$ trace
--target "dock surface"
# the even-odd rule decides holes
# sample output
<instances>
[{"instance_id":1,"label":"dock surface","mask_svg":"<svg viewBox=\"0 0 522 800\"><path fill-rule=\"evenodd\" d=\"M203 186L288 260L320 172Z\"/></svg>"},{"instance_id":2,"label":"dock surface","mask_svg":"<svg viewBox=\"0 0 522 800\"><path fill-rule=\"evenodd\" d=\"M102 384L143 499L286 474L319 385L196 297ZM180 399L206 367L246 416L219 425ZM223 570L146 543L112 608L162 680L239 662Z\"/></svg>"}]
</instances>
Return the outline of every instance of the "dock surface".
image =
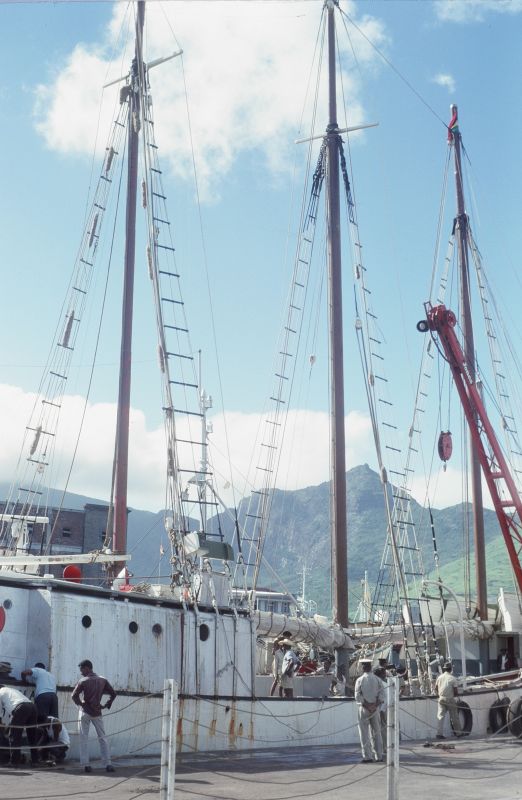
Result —
<instances>
[{"instance_id":1,"label":"dock surface","mask_svg":"<svg viewBox=\"0 0 522 800\"><path fill-rule=\"evenodd\" d=\"M387 768L385 763L361 764L359 747L351 746L325 746L287 749L283 752L276 749L227 753L181 754L177 760L175 800L294 800L326 797L330 800L345 800L354 792L371 800L385 800L387 796ZM438 796L447 800L522 800L522 741L508 736L431 742L428 748L424 742L402 742L398 797L419 800ZM128 800L143 798L159 798L159 760L149 759L115 760L116 773L108 774L94 761L91 775L81 771L78 762L68 761L60 768L38 769L0 767L0 797L4 800L51 800L58 798Z\"/></svg>"}]
</instances>

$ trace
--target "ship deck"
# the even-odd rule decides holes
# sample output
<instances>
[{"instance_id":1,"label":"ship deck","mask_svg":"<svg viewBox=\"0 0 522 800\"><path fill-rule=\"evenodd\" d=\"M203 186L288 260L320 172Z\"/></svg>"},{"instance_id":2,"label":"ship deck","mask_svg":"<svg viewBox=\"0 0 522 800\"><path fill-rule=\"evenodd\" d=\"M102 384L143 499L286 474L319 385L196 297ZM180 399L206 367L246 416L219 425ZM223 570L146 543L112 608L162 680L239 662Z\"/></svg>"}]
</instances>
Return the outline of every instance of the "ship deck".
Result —
<instances>
[{"instance_id":1,"label":"ship deck","mask_svg":"<svg viewBox=\"0 0 522 800\"><path fill-rule=\"evenodd\" d=\"M329 796L329 800L345 800L351 789L374 800L387 798L387 764L361 764L359 747L352 746L326 746L244 752L183 754L178 757L175 796L176 800L244 800L288 800ZM447 800L511 800L519 798L522 767L522 741L509 736L471 737L461 741L432 742L429 748L421 741L402 742L398 797L443 797ZM159 764L157 759L120 759L115 762L117 772L109 776L93 761L93 773L87 776L80 770L78 762L68 760L61 769L0 768L2 796L6 800L39 800L45 798L73 797L77 800L87 800L93 796L115 800L159 797Z\"/></svg>"}]
</instances>

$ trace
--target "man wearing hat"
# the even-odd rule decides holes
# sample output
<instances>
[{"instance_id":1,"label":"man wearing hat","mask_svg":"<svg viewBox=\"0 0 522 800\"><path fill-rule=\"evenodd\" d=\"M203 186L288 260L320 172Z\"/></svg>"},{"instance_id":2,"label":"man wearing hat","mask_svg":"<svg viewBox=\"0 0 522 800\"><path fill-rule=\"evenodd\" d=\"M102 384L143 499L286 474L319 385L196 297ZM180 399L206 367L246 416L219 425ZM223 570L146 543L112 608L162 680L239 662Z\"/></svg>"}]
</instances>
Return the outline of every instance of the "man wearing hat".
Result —
<instances>
[{"instance_id":1,"label":"man wearing hat","mask_svg":"<svg viewBox=\"0 0 522 800\"><path fill-rule=\"evenodd\" d=\"M358 723L362 752L362 763L368 763L374 760L383 761L383 745L381 731L380 708L384 701L384 682L372 672L372 663L370 659L362 659L360 662L363 672L355 684L355 699L359 707L358 714Z\"/></svg>"},{"instance_id":2,"label":"man wearing hat","mask_svg":"<svg viewBox=\"0 0 522 800\"><path fill-rule=\"evenodd\" d=\"M437 679L435 686L435 693L438 697L437 724L437 730L436 739L443 739L447 738L443 735L444 719L448 711L455 736L462 736L459 714L458 711L458 683L456 679L452 674L452 666L451 662L445 662L443 666L443 672Z\"/></svg>"},{"instance_id":3,"label":"man wearing hat","mask_svg":"<svg viewBox=\"0 0 522 800\"><path fill-rule=\"evenodd\" d=\"M387 750L387 698L386 694L388 675L386 667L381 663L383 660L386 665L386 659L379 659L379 666L374 668L373 673L383 682L384 700L379 709L379 714L381 729L381 734L383 745L383 753Z\"/></svg>"},{"instance_id":4,"label":"man wearing hat","mask_svg":"<svg viewBox=\"0 0 522 800\"><path fill-rule=\"evenodd\" d=\"M285 698L293 698L293 677L296 669L299 664L299 660L292 649L292 643L289 639L284 639L279 641L284 653L281 671L281 686L283 690L283 694Z\"/></svg>"}]
</instances>

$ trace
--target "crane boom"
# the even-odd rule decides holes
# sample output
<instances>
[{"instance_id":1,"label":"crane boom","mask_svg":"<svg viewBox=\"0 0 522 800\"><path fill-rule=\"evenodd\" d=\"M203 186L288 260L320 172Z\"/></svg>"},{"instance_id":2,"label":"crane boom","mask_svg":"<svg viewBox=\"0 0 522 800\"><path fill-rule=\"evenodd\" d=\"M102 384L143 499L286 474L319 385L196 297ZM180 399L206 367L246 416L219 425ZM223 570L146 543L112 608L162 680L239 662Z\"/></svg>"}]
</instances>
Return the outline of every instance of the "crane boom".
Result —
<instances>
[{"instance_id":1,"label":"crane boom","mask_svg":"<svg viewBox=\"0 0 522 800\"><path fill-rule=\"evenodd\" d=\"M476 447L483 473L493 502L515 576L519 592L522 592L522 569L520 557L522 550L522 503L513 477L485 408L478 386L468 369L463 351L454 329L456 324L456 315L443 304L435 306L428 302L425 306L427 319L418 323L418 328L421 332L430 331L438 334L438 340L450 367L472 438Z\"/></svg>"}]
</instances>

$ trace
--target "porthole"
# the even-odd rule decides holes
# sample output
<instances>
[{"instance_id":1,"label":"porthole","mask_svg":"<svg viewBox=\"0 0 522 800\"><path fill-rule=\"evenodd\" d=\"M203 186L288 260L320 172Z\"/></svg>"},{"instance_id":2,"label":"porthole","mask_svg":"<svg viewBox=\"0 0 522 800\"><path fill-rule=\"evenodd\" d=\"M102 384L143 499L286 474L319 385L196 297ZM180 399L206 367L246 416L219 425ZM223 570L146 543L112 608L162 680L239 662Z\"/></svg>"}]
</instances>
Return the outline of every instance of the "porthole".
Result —
<instances>
[{"instance_id":1,"label":"porthole","mask_svg":"<svg viewBox=\"0 0 522 800\"><path fill-rule=\"evenodd\" d=\"M12 609L12 602L10 599L6 599L5 601L4 599L3 605L4 609L9 610L11 607Z\"/></svg>"},{"instance_id":2,"label":"porthole","mask_svg":"<svg viewBox=\"0 0 522 800\"><path fill-rule=\"evenodd\" d=\"M157 623L152 626L152 631L154 635L154 636L158 637L162 634L163 630L161 624Z\"/></svg>"},{"instance_id":3,"label":"porthole","mask_svg":"<svg viewBox=\"0 0 522 800\"><path fill-rule=\"evenodd\" d=\"M82 623L83 627L88 628L92 625L92 620L90 616L86 615L82 617Z\"/></svg>"},{"instance_id":4,"label":"porthole","mask_svg":"<svg viewBox=\"0 0 522 800\"><path fill-rule=\"evenodd\" d=\"M129 624L129 631L134 634L135 633L138 631L138 625L135 621L131 621Z\"/></svg>"},{"instance_id":5,"label":"porthole","mask_svg":"<svg viewBox=\"0 0 522 800\"><path fill-rule=\"evenodd\" d=\"M209 638L209 634L210 632L209 627L205 624L201 624L199 628L199 636L201 641L205 641Z\"/></svg>"}]
</instances>

